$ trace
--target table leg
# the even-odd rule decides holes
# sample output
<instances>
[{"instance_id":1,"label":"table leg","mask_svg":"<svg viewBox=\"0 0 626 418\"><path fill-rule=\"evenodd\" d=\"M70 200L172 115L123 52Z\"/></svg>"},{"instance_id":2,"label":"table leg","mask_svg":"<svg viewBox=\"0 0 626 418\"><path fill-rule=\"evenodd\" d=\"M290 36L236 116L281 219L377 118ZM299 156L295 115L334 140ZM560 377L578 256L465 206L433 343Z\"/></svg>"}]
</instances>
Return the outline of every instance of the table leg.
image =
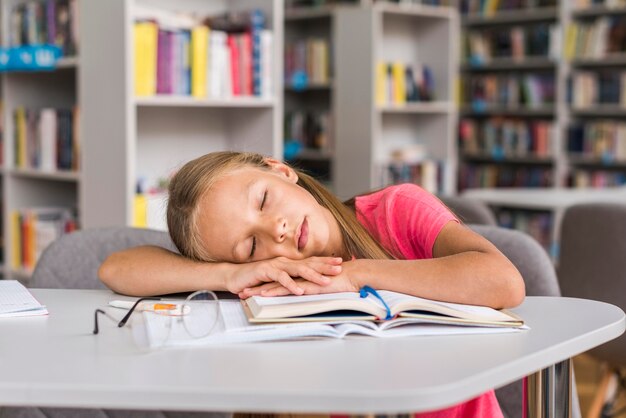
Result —
<instances>
[{"instance_id":1,"label":"table leg","mask_svg":"<svg viewBox=\"0 0 626 418\"><path fill-rule=\"evenodd\" d=\"M524 378L523 389L523 418L571 418L572 414L572 373L573 367L571 358L550 366Z\"/></svg>"}]
</instances>

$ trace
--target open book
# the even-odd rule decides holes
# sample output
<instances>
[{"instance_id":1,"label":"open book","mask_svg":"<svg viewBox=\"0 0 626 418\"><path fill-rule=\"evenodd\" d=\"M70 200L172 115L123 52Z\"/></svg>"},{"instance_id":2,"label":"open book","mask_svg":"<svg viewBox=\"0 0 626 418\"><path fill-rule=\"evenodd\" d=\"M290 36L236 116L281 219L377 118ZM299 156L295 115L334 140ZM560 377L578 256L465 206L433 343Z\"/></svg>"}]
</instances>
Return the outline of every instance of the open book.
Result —
<instances>
[{"instance_id":1,"label":"open book","mask_svg":"<svg viewBox=\"0 0 626 418\"><path fill-rule=\"evenodd\" d=\"M431 323L501 327L523 327L523 320L509 312L486 307L443 302L426 299L391 291L378 291L363 297L357 292L347 292L317 295L270 297L253 296L242 302L249 321L253 323L302 322L336 322L360 320L381 321L380 327L388 327L409 322L413 319Z\"/></svg>"},{"instance_id":2,"label":"open book","mask_svg":"<svg viewBox=\"0 0 626 418\"><path fill-rule=\"evenodd\" d=\"M180 321L170 321L167 316L144 312L148 346L156 346L155 341L162 341L169 346L206 345L216 344L313 338L343 338L349 335L364 335L383 338L419 336L474 334L487 334L519 331L527 328L521 319L508 312L484 307L434 301L389 291L376 292L380 299L370 293L364 298L357 293L339 293L320 295L269 297L252 297L244 301L219 300L220 321L212 334L202 338L194 338L189 335ZM190 315L184 321L191 330L196 326L188 321L203 321L203 316Z\"/></svg>"}]
</instances>

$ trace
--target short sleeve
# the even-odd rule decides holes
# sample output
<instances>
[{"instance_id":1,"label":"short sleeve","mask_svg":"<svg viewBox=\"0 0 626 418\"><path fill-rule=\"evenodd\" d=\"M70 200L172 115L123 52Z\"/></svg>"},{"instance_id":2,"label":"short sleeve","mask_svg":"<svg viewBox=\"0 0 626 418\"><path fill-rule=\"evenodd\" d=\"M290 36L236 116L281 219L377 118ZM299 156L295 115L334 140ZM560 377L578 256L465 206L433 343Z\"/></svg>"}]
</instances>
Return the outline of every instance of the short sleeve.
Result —
<instances>
[{"instance_id":1,"label":"short sleeve","mask_svg":"<svg viewBox=\"0 0 626 418\"><path fill-rule=\"evenodd\" d=\"M444 226L449 222L458 220L442 202L433 195L413 183L389 187L373 194L357 197L356 202L357 218L380 243L397 257L407 259L419 259L432 258L432 252L435 241Z\"/></svg>"}]
</instances>

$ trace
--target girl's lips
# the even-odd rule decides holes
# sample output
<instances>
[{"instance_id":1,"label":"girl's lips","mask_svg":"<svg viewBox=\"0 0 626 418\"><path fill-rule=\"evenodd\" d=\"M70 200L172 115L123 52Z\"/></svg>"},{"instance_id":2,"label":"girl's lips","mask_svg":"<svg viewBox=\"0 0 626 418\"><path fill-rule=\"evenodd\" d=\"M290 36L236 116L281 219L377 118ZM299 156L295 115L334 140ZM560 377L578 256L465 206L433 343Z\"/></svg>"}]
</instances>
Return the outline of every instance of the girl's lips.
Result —
<instances>
[{"instance_id":1,"label":"girl's lips","mask_svg":"<svg viewBox=\"0 0 626 418\"><path fill-rule=\"evenodd\" d=\"M299 251L303 249L306 245L308 240L308 222L306 217L305 217L300 228L300 233L298 239L297 245Z\"/></svg>"}]
</instances>

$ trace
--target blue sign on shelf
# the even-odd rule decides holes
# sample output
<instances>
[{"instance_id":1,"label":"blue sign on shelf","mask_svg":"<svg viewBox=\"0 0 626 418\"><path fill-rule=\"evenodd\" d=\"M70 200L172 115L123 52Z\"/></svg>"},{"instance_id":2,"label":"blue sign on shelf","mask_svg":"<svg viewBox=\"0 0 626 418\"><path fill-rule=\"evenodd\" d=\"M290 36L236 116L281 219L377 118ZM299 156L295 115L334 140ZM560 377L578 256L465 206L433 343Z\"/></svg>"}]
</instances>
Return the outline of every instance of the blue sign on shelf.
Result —
<instances>
[{"instance_id":1,"label":"blue sign on shelf","mask_svg":"<svg viewBox=\"0 0 626 418\"><path fill-rule=\"evenodd\" d=\"M53 70L56 66L56 62L62 56L62 52L61 48L55 45L31 45L16 47L0 48L0 72L19 71L32 71Z\"/></svg>"}]
</instances>

